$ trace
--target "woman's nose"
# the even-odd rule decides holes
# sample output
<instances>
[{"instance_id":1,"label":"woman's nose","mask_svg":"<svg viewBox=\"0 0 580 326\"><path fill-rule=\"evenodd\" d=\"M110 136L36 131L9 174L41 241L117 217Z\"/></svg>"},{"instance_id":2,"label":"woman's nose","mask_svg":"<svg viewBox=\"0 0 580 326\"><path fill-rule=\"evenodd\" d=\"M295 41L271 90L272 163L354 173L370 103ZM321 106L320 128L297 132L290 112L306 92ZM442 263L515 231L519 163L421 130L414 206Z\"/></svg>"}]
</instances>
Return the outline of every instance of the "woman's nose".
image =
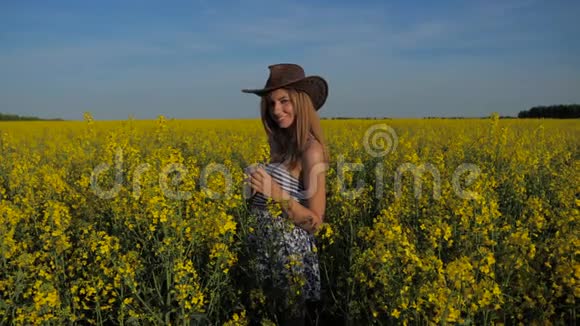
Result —
<instances>
[{"instance_id":1,"label":"woman's nose","mask_svg":"<svg viewBox=\"0 0 580 326\"><path fill-rule=\"evenodd\" d=\"M282 112L282 106L280 102L278 101L274 103L273 113L276 115L277 114Z\"/></svg>"}]
</instances>

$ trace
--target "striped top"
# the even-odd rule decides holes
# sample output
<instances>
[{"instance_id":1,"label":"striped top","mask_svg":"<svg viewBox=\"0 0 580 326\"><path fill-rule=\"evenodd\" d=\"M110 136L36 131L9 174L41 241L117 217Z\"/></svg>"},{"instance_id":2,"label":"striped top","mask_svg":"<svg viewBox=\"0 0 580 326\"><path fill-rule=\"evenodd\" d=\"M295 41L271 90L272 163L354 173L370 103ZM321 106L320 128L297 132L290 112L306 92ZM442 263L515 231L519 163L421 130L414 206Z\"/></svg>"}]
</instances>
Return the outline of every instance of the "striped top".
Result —
<instances>
[{"instance_id":1,"label":"striped top","mask_svg":"<svg viewBox=\"0 0 580 326\"><path fill-rule=\"evenodd\" d=\"M264 166L266 172L271 175L272 179L278 183L282 188L284 190L289 193L291 197L292 197L303 205L304 205L306 200L305 196L304 187L302 181L291 175L282 163L269 163ZM250 199L250 206L259 209L266 209L266 197L262 193L258 192Z\"/></svg>"}]
</instances>

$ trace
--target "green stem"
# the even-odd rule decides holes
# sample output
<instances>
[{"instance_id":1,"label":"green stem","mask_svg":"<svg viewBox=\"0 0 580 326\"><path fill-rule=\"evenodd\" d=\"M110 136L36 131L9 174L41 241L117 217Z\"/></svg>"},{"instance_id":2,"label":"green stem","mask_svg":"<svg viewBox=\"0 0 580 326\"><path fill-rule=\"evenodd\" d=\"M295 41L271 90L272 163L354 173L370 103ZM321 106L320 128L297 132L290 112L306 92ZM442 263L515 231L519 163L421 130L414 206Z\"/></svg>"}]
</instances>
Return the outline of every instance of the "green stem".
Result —
<instances>
[{"instance_id":1,"label":"green stem","mask_svg":"<svg viewBox=\"0 0 580 326\"><path fill-rule=\"evenodd\" d=\"M154 318L156 319L158 323L163 324L164 322L163 320L159 318L159 317L149 306L137 293L135 290L136 289L131 289L134 291L135 295L137 298Z\"/></svg>"}]
</instances>

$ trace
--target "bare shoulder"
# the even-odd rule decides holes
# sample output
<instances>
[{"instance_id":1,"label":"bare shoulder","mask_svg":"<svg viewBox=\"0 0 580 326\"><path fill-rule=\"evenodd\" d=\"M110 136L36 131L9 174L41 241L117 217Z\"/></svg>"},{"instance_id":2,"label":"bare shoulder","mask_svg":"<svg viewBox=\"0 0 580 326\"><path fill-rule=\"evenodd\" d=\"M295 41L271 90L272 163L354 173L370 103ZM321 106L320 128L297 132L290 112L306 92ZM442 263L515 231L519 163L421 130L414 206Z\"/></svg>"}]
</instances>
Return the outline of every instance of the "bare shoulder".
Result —
<instances>
[{"instance_id":1,"label":"bare shoulder","mask_svg":"<svg viewBox=\"0 0 580 326\"><path fill-rule=\"evenodd\" d=\"M320 163L323 163L324 159L323 147L322 147L321 143L316 140L317 139L313 139L309 141L306 149L303 156L304 163L309 166Z\"/></svg>"}]
</instances>

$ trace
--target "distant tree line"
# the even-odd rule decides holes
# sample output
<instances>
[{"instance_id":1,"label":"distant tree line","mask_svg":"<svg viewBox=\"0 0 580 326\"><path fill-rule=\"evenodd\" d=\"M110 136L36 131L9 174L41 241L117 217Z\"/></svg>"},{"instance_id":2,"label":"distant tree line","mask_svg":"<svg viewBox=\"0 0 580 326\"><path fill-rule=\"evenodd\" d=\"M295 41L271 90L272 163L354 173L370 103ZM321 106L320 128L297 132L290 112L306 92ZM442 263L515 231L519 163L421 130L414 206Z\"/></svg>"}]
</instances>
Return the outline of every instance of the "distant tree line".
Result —
<instances>
[{"instance_id":1,"label":"distant tree line","mask_svg":"<svg viewBox=\"0 0 580 326\"><path fill-rule=\"evenodd\" d=\"M392 119L388 117L344 117L338 116L336 117L322 117L319 119L324 120L354 120L352 119L359 120L381 120Z\"/></svg>"},{"instance_id":2,"label":"distant tree line","mask_svg":"<svg viewBox=\"0 0 580 326\"><path fill-rule=\"evenodd\" d=\"M44 119L36 117L30 116L21 116L13 114L8 114L0 113L0 121L62 121L63 119L56 118L54 119Z\"/></svg>"},{"instance_id":3,"label":"distant tree line","mask_svg":"<svg viewBox=\"0 0 580 326\"><path fill-rule=\"evenodd\" d=\"M423 117L423 119L448 119L452 120L457 119L486 119L490 118L490 116L474 117L459 117L461 116L455 117L456 116L448 117L429 116L427 117ZM515 117L511 116L499 116L500 119L515 119Z\"/></svg>"},{"instance_id":4,"label":"distant tree line","mask_svg":"<svg viewBox=\"0 0 580 326\"><path fill-rule=\"evenodd\" d=\"M533 107L528 110L520 111L517 118L550 118L569 119L580 118L580 104L570 104L568 105L561 105L539 106Z\"/></svg>"}]
</instances>

